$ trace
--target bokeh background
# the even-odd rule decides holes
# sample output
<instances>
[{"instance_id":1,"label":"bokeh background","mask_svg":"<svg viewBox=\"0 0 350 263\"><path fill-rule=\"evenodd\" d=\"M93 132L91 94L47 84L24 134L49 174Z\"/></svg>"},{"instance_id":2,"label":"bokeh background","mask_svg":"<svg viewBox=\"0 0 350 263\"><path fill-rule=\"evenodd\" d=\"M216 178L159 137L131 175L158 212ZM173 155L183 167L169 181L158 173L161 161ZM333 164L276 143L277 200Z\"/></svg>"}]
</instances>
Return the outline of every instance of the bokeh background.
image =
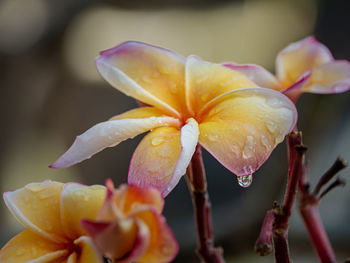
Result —
<instances>
[{"instance_id":1,"label":"bokeh background","mask_svg":"<svg viewBox=\"0 0 350 263\"><path fill-rule=\"evenodd\" d=\"M169 48L183 55L196 54L207 60L216 62L229 61L260 64L273 71L276 54L289 43L313 34L330 48L336 58L350 59L349 1L331 0L165 0L100 0L0 0L0 191L14 190L28 183L50 179L64 182L76 181L88 184L103 184L106 178L112 178L116 184L125 183L130 158L141 136L121 143L118 147L106 149L89 160L70 168L62 170L51 170L47 167L70 146L76 136L95 124L136 106L135 101L117 91L100 78L94 66L94 59L100 50L107 49L127 40L138 40ZM227 262L273 262L273 256L261 257L255 255L253 248L263 217L274 201L282 198L286 176L287 162L285 145L281 144L254 177L253 185L246 189L240 188L233 176L206 152L204 156L213 208L213 218L217 244L223 245ZM298 103L299 117L299 127L304 133L304 141L308 146L309 176L313 182L329 167L339 154L350 161L350 92L336 95L303 95ZM199 262L193 251L196 246L196 237L192 214L192 205L184 179L166 199L165 215L180 244L180 253L174 262ZM321 215L340 262L350 255L350 192L347 186L330 193L321 203ZM291 219L290 236L291 254L295 262L318 262L296 209ZM0 204L0 247L22 228L10 214L1 199ZM349 169L342 174L349 174Z\"/></svg>"}]
</instances>

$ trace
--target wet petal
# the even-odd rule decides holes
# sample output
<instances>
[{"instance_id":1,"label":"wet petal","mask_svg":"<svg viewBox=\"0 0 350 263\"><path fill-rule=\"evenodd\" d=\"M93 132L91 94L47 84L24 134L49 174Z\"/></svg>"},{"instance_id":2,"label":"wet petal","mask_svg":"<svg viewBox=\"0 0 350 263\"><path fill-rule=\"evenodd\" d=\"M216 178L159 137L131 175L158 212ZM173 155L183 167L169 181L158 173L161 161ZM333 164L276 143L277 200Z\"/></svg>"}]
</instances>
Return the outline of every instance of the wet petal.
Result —
<instances>
[{"instance_id":1,"label":"wet petal","mask_svg":"<svg viewBox=\"0 0 350 263\"><path fill-rule=\"evenodd\" d=\"M61 245L50 241L35 233L29 230L24 230L11 239L0 251L0 262L4 263L8 263L29 262L30 260L34 260L30 262L51 262L55 260L63 257L68 256L69 250L65 250L65 247L62 243Z\"/></svg>"},{"instance_id":2,"label":"wet petal","mask_svg":"<svg viewBox=\"0 0 350 263\"><path fill-rule=\"evenodd\" d=\"M171 230L166 223L165 218L157 213L155 210L151 209L152 210L146 210L140 211L135 213L134 216L141 220L145 224L146 224L150 232L150 239L148 247L146 252L142 257L137 259L137 262L152 263L156 263L171 262L177 254L178 250L178 244Z\"/></svg>"},{"instance_id":3,"label":"wet petal","mask_svg":"<svg viewBox=\"0 0 350 263\"><path fill-rule=\"evenodd\" d=\"M81 226L80 222L82 218L89 219L95 219L104 201L106 193L106 188L100 185L86 186L80 184L74 183L69 183L64 186L61 195L61 218L63 227L65 232L69 237L74 239L80 236L85 234L85 232Z\"/></svg>"},{"instance_id":4,"label":"wet petal","mask_svg":"<svg viewBox=\"0 0 350 263\"><path fill-rule=\"evenodd\" d=\"M281 142L286 134L293 128L296 122L297 114L294 104L285 96L279 92L267 89L259 88L252 89L244 89L232 92L211 103L208 109L203 114L199 128L200 130L199 142L208 151L221 163L228 169L238 176L248 175L254 172L263 164L277 144Z\"/></svg>"},{"instance_id":5,"label":"wet petal","mask_svg":"<svg viewBox=\"0 0 350 263\"><path fill-rule=\"evenodd\" d=\"M232 70L220 64L216 64L208 62L202 61L198 58L194 56L187 57L186 68L186 98L188 107L192 114L198 113L207 102L220 95L232 90L257 86L257 85L241 73Z\"/></svg>"},{"instance_id":6,"label":"wet petal","mask_svg":"<svg viewBox=\"0 0 350 263\"><path fill-rule=\"evenodd\" d=\"M134 119L141 119L153 117L166 117L166 115L160 110L154 107L142 107L140 108L136 108L115 116L110 119L111 120Z\"/></svg>"},{"instance_id":7,"label":"wet petal","mask_svg":"<svg viewBox=\"0 0 350 263\"><path fill-rule=\"evenodd\" d=\"M114 192L113 201L122 212L127 215L133 210L145 205L151 205L159 214L163 211L164 201L160 193L157 189L150 187L139 187L131 185L122 185Z\"/></svg>"},{"instance_id":8,"label":"wet petal","mask_svg":"<svg viewBox=\"0 0 350 263\"><path fill-rule=\"evenodd\" d=\"M198 141L198 124L192 119L190 119L187 124L182 127L181 132L173 127L159 128L153 131L149 134L145 136L138 146L131 161L128 179L129 184L140 186L152 186L156 188L165 196L174 188L186 171L186 169L191 159Z\"/></svg>"},{"instance_id":9,"label":"wet petal","mask_svg":"<svg viewBox=\"0 0 350 263\"><path fill-rule=\"evenodd\" d=\"M94 126L81 135L77 137L73 144L55 163L50 166L50 168L65 168L80 162L91 157L91 156L108 147L112 147L127 139L132 138L140 134L157 127L170 126L178 126L179 120L171 117L148 117L150 118L132 119L134 118L113 120L102 122Z\"/></svg>"},{"instance_id":10,"label":"wet petal","mask_svg":"<svg viewBox=\"0 0 350 263\"><path fill-rule=\"evenodd\" d=\"M275 90L281 90L281 87L278 81L273 74L272 74L264 68L258 65L252 64L241 64L229 63L225 63L223 65L231 69L239 72L245 75L260 87L267 88Z\"/></svg>"},{"instance_id":11,"label":"wet petal","mask_svg":"<svg viewBox=\"0 0 350 263\"><path fill-rule=\"evenodd\" d=\"M80 248L80 252L78 258L77 263L103 263L105 262L102 256L97 249L90 238L86 236L81 236L81 237L75 240L74 243L76 245Z\"/></svg>"},{"instance_id":12,"label":"wet petal","mask_svg":"<svg viewBox=\"0 0 350 263\"><path fill-rule=\"evenodd\" d=\"M48 239L57 242L67 241L60 221L60 205L59 207L60 194L64 184L51 181L45 181L41 183L33 183L29 184L24 187L12 192L6 192L4 195L4 199L7 206L16 219L26 227Z\"/></svg>"},{"instance_id":13,"label":"wet petal","mask_svg":"<svg viewBox=\"0 0 350 263\"><path fill-rule=\"evenodd\" d=\"M336 60L314 68L308 81L302 91L304 92L319 93L323 94L334 93L339 93L344 92L350 89L350 64L348 61L344 61Z\"/></svg>"},{"instance_id":14,"label":"wet petal","mask_svg":"<svg viewBox=\"0 0 350 263\"><path fill-rule=\"evenodd\" d=\"M276 62L276 73L277 77L281 82L284 89L286 89L293 85L303 73L315 67L329 62L333 60L333 57L327 47L320 43L313 37L309 37L300 41L293 43L289 45L278 54Z\"/></svg>"},{"instance_id":15,"label":"wet petal","mask_svg":"<svg viewBox=\"0 0 350 263\"><path fill-rule=\"evenodd\" d=\"M180 116L179 113L185 109L184 92L184 58L169 50L138 42L126 42L114 48L101 52L101 56L96 59L96 65L101 75L113 86L127 95L131 96L143 102L157 107L172 115Z\"/></svg>"}]
</instances>

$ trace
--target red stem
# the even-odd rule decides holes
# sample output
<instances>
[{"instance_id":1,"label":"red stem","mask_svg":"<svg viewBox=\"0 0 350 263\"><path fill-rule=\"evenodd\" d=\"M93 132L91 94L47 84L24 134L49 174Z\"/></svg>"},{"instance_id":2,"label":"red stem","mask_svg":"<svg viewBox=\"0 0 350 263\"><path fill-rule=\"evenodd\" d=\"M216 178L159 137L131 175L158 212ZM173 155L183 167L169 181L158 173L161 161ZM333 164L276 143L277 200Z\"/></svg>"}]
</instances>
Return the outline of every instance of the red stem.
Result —
<instances>
[{"instance_id":1,"label":"red stem","mask_svg":"<svg viewBox=\"0 0 350 263\"><path fill-rule=\"evenodd\" d=\"M307 201L301 206L299 208L306 227L315 249L322 263L337 263L336 258L333 250L323 226L320 215L318 209L318 200L313 200L313 198L309 198L309 201Z\"/></svg>"},{"instance_id":2,"label":"red stem","mask_svg":"<svg viewBox=\"0 0 350 263\"><path fill-rule=\"evenodd\" d=\"M222 248L214 248L214 242L211 218L211 206L209 196L207 190L207 185L205 171L203 163L202 156L201 147L198 145L187 170L186 176L189 187L192 197L194 208L198 240L198 248L197 252L202 261L208 263L224 263Z\"/></svg>"}]
</instances>

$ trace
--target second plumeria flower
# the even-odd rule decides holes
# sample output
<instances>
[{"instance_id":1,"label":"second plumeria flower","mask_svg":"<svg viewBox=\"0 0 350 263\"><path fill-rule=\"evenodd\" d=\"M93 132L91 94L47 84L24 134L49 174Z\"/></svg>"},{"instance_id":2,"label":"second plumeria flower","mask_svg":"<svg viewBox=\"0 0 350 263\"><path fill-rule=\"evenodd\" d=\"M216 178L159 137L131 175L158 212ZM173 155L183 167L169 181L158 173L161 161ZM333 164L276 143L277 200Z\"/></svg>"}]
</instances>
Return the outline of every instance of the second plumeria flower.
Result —
<instances>
[{"instance_id":1,"label":"second plumeria flower","mask_svg":"<svg viewBox=\"0 0 350 263\"><path fill-rule=\"evenodd\" d=\"M350 63L345 60L335 60L327 47L318 41L312 36L290 44L279 53L276 59L276 77L262 67L253 64L243 65L232 63L225 63L224 65L234 70L236 70L246 75L258 84L259 86L280 91L296 102L300 95L305 92L307 93L330 94L344 92L350 90Z\"/></svg>"},{"instance_id":2,"label":"second plumeria flower","mask_svg":"<svg viewBox=\"0 0 350 263\"><path fill-rule=\"evenodd\" d=\"M51 167L56 168L64 168L80 162L107 147L112 147L127 139L151 130L141 141L132 157L127 183L142 186L152 186L160 190L164 197L172 190L184 174L198 143L202 146L227 168L240 178L248 177L262 165L275 147L294 126L297 118L295 106L285 95L273 90L260 88L245 75L221 65L203 61L195 56L190 56L186 59L177 54L165 49L138 42L126 42L114 48L101 52L101 56L96 59L96 65L101 75L113 86L123 93L151 106L138 108L116 116L107 121L97 124L78 137L68 151L61 156Z\"/></svg>"}]
</instances>

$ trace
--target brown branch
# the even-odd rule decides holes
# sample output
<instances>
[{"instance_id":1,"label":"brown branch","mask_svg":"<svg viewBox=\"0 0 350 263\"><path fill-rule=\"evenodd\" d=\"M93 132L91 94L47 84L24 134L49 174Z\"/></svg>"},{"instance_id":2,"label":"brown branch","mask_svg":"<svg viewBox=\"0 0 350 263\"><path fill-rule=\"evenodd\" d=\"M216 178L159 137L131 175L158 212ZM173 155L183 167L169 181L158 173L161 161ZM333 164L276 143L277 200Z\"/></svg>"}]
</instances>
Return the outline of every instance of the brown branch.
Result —
<instances>
[{"instance_id":1,"label":"brown branch","mask_svg":"<svg viewBox=\"0 0 350 263\"><path fill-rule=\"evenodd\" d=\"M274 218L275 215L273 210L269 210L266 214L261 230L260 234L255 244L255 252L261 256L265 256L271 253L272 249L272 242L271 237L272 239L272 233Z\"/></svg>"},{"instance_id":2,"label":"brown branch","mask_svg":"<svg viewBox=\"0 0 350 263\"><path fill-rule=\"evenodd\" d=\"M202 261L208 263L221 263L225 262L223 258L223 252L221 248L214 248L214 241L211 218L211 206L207 189L207 185L205 171L203 163L202 156L201 147L198 145L187 170L186 177L189 188L191 192L194 208L198 240L198 248L197 252Z\"/></svg>"}]
</instances>

